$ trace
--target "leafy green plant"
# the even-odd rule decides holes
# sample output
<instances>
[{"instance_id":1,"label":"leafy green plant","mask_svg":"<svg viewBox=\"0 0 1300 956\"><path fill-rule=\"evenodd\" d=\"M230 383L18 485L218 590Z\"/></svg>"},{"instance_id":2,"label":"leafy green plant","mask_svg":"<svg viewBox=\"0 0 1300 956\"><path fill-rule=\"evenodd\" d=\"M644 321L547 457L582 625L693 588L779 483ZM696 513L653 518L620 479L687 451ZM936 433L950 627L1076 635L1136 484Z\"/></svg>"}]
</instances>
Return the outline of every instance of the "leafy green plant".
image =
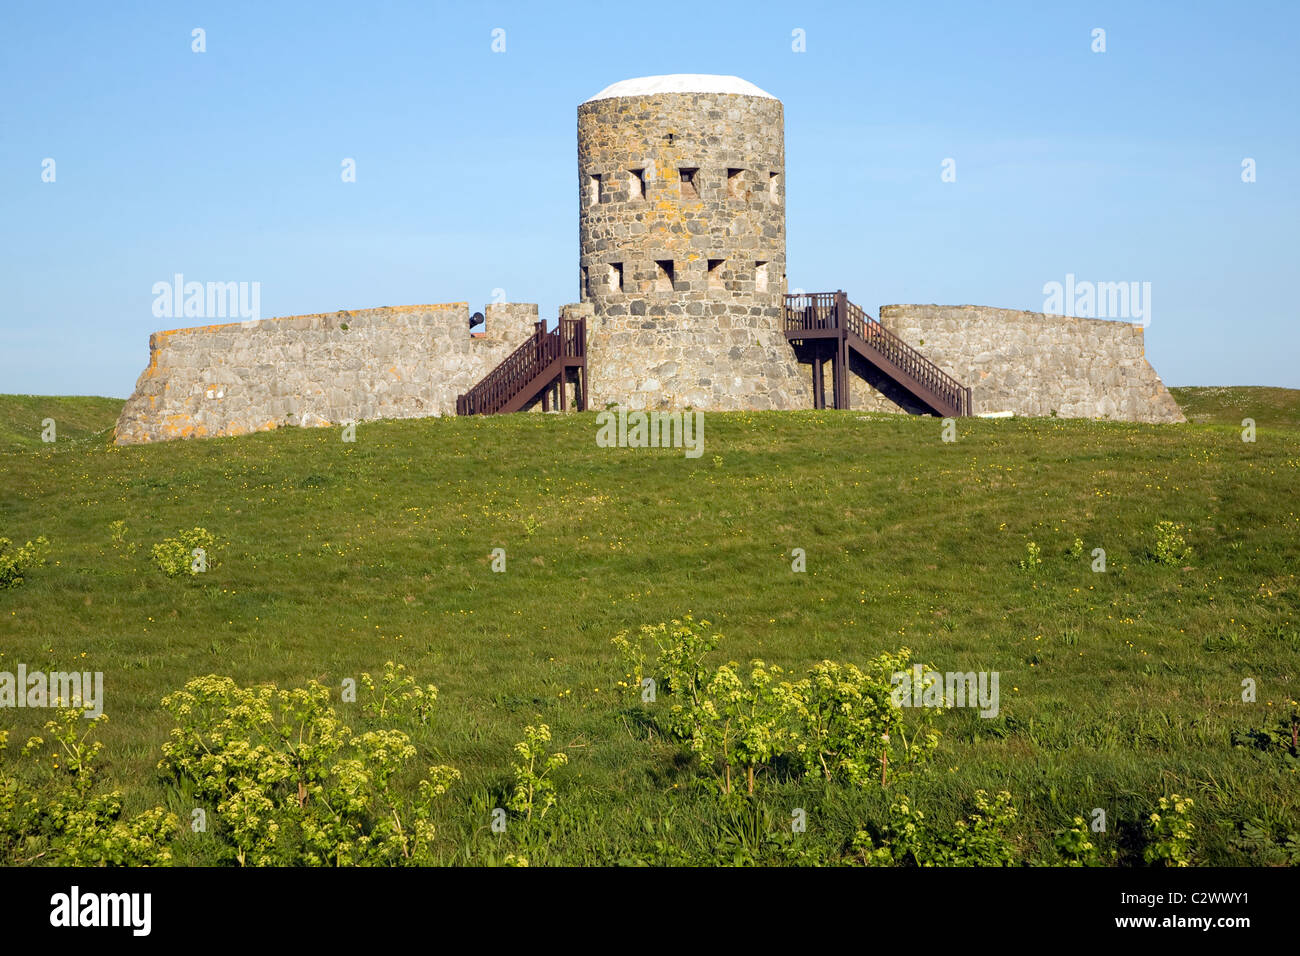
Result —
<instances>
[{"instance_id":1,"label":"leafy green plant","mask_svg":"<svg viewBox=\"0 0 1300 956\"><path fill-rule=\"evenodd\" d=\"M829 779L842 778L860 787L899 776L925 763L938 745L939 735L932 725L939 708L917 708L917 726L909 731L903 717L903 709L894 702L892 676L911 667L911 651L904 647L895 654L882 654L868 663L863 671L854 665L823 661L811 668L808 677L794 684L791 697L799 725L794 753L806 771Z\"/></svg>"},{"instance_id":2,"label":"leafy green plant","mask_svg":"<svg viewBox=\"0 0 1300 956\"><path fill-rule=\"evenodd\" d=\"M45 536L39 536L34 541L29 541L20 548L15 549L10 538L0 537L0 588L14 588L23 584L27 571L33 566L44 564L50 550L49 541Z\"/></svg>"},{"instance_id":3,"label":"leafy green plant","mask_svg":"<svg viewBox=\"0 0 1300 956\"><path fill-rule=\"evenodd\" d=\"M433 805L461 775L453 767L431 766L410 800L399 796L393 780L416 753L407 736L396 730L377 730L354 736L329 704L329 690L312 680L305 688L281 689L272 684L241 689L231 678L209 675L190 680L183 690L167 696L162 703L178 722L164 746L160 769L199 798L215 803L220 836L239 865L389 865L427 862L434 833Z\"/></svg>"},{"instance_id":4,"label":"leafy green plant","mask_svg":"<svg viewBox=\"0 0 1300 956\"><path fill-rule=\"evenodd\" d=\"M1077 559L1083 556L1085 547L1083 540L1077 536L1067 552L1067 556Z\"/></svg>"},{"instance_id":5,"label":"leafy green plant","mask_svg":"<svg viewBox=\"0 0 1300 956\"><path fill-rule=\"evenodd\" d=\"M563 751L547 755L547 745L552 740L549 725L541 724L537 726L528 725L524 731L524 739L513 747L518 759L514 766L514 788L507 802L507 808L531 820L534 810L538 810L538 816L543 817L556 801L554 784L550 776L553 771L567 764L568 756Z\"/></svg>"},{"instance_id":6,"label":"leafy green plant","mask_svg":"<svg viewBox=\"0 0 1300 956\"><path fill-rule=\"evenodd\" d=\"M705 660L721 639L705 622L687 618L641 629L641 639L633 640L623 631L613 639L633 680L647 669L644 645L653 638L659 650L658 665L670 698L660 724L665 733L685 742L706 767L718 769L722 793L733 791L733 771L744 771L747 792L753 794L758 770L782 762L797 774L812 773L828 780L843 779L861 787L907 773L924 763L939 743L933 721L938 708L920 708L912 727L904 720L902 707L893 700L893 675L907 670L912 658L908 649L878 657L862 668L824 660L810 669L805 679L790 681L782 670L759 660L752 660L746 677L734 661L710 669Z\"/></svg>"},{"instance_id":7,"label":"leafy green plant","mask_svg":"<svg viewBox=\"0 0 1300 956\"><path fill-rule=\"evenodd\" d=\"M1147 863L1177 867L1191 866L1193 834L1195 827L1190 817L1193 800L1174 795L1159 798L1157 810L1149 814L1150 840L1144 851L1144 859Z\"/></svg>"},{"instance_id":8,"label":"leafy green plant","mask_svg":"<svg viewBox=\"0 0 1300 956\"><path fill-rule=\"evenodd\" d=\"M1254 863L1269 866L1300 866L1300 832L1287 830L1270 824L1258 818L1253 818L1241 824L1241 831L1232 841L1233 846L1249 855Z\"/></svg>"},{"instance_id":9,"label":"leafy green plant","mask_svg":"<svg viewBox=\"0 0 1300 956\"><path fill-rule=\"evenodd\" d=\"M1194 555L1193 549L1188 545L1185 537L1186 529L1183 525L1169 521L1160 521L1154 527L1151 555L1159 563L1172 566L1180 565Z\"/></svg>"},{"instance_id":10,"label":"leafy green plant","mask_svg":"<svg viewBox=\"0 0 1300 956\"><path fill-rule=\"evenodd\" d=\"M438 696L438 688L432 684L420 685L407 671L405 666L388 660L377 683L369 673L361 673L360 682L368 693L362 704L363 712L369 717L379 720L395 717L412 719L421 724L426 723Z\"/></svg>"},{"instance_id":11,"label":"leafy green plant","mask_svg":"<svg viewBox=\"0 0 1300 956\"><path fill-rule=\"evenodd\" d=\"M1230 735L1231 744L1235 747L1248 747L1267 755L1280 758L1285 764L1294 765L1300 762L1300 703L1293 699L1287 699L1285 707L1276 714L1273 722L1262 727L1243 730L1233 730Z\"/></svg>"},{"instance_id":12,"label":"leafy green plant","mask_svg":"<svg viewBox=\"0 0 1300 956\"><path fill-rule=\"evenodd\" d=\"M119 790L104 791L100 788L98 758L102 745L93 736L106 715L87 720L79 707L63 709L43 727L52 740L32 736L21 753L30 762L26 774L11 773L8 764L0 760L0 859L12 865L91 866L151 866L168 864L173 856L168 842L177 834L179 818L159 807L126 816L123 795ZM4 755L8 734L0 731L0 758Z\"/></svg>"},{"instance_id":13,"label":"leafy green plant","mask_svg":"<svg viewBox=\"0 0 1300 956\"><path fill-rule=\"evenodd\" d=\"M642 641L631 639L626 631L622 631L610 641L619 651L626 669L622 680L616 683L616 691L628 704L635 704L640 702L643 683L647 676L647 651Z\"/></svg>"},{"instance_id":14,"label":"leafy green plant","mask_svg":"<svg viewBox=\"0 0 1300 956\"><path fill-rule=\"evenodd\" d=\"M1041 569L1043 562L1041 556L1041 548L1035 541L1029 541L1026 546L1026 556L1018 561L1018 567L1022 572L1033 573Z\"/></svg>"},{"instance_id":15,"label":"leafy green plant","mask_svg":"<svg viewBox=\"0 0 1300 956\"><path fill-rule=\"evenodd\" d=\"M700 710L705 689L713 674L705 664L706 656L718 646L721 635L711 632L711 624L706 620L697 621L688 614L683 619L641 628L643 635L655 641L659 652L658 667L663 677L663 687L671 696L665 730L686 740L701 735L700 722L703 718Z\"/></svg>"},{"instance_id":16,"label":"leafy green plant","mask_svg":"<svg viewBox=\"0 0 1300 956\"><path fill-rule=\"evenodd\" d=\"M154 565L169 577L178 577L188 574L197 574L194 553L195 549L202 549L210 566L212 562L215 538L204 528L197 527L186 531L182 531L174 538L167 538L152 547L151 554Z\"/></svg>"},{"instance_id":17,"label":"leafy green plant","mask_svg":"<svg viewBox=\"0 0 1300 956\"><path fill-rule=\"evenodd\" d=\"M1097 843L1093 834L1082 816L1075 816L1070 827L1057 832L1054 838L1053 844L1061 858L1061 865L1072 867L1100 867L1113 863L1117 854L1113 849L1108 853L1104 852Z\"/></svg>"},{"instance_id":18,"label":"leafy green plant","mask_svg":"<svg viewBox=\"0 0 1300 956\"><path fill-rule=\"evenodd\" d=\"M876 866L1010 866L1017 862L1019 853L1006 832L1018 816L1008 791L1001 791L990 800L986 791L976 790L973 800L973 809L966 818L957 820L951 828L941 828L927 822L925 814L911 807L905 794L891 806L891 818L875 838L866 830L859 831L852 844L862 862Z\"/></svg>"},{"instance_id":19,"label":"leafy green plant","mask_svg":"<svg viewBox=\"0 0 1300 956\"><path fill-rule=\"evenodd\" d=\"M741 678L734 662L720 666L706 685L690 742L693 750L707 763L721 762L724 776L723 791L732 792L732 767L742 768L746 774L748 793L753 794L756 769L789 751L796 737L790 718L794 711L794 700L790 683L776 681L783 671L755 659L751 664L748 682Z\"/></svg>"}]
</instances>

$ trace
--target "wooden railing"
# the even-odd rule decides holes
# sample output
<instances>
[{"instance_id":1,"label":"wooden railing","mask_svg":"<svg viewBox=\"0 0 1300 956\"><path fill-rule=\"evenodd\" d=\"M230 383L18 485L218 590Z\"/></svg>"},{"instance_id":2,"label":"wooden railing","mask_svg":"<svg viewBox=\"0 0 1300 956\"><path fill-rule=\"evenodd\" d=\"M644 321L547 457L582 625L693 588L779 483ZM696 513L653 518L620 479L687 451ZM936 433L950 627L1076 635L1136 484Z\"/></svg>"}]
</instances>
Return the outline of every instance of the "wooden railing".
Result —
<instances>
[{"instance_id":1,"label":"wooden railing","mask_svg":"<svg viewBox=\"0 0 1300 956\"><path fill-rule=\"evenodd\" d=\"M787 331L801 330L808 331L824 331L838 328L836 320L836 293L809 293L785 295L785 327Z\"/></svg>"},{"instance_id":2,"label":"wooden railing","mask_svg":"<svg viewBox=\"0 0 1300 956\"><path fill-rule=\"evenodd\" d=\"M457 415L488 414L496 413L549 369L559 359L585 360L585 319L560 319L556 328L548 332L543 321L536 322L535 333L466 393L457 397Z\"/></svg>"},{"instance_id":3,"label":"wooden railing","mask_svg":"<svg viewBox=\"0 0 1300 956\"><path fill-rule=\"evenodd\" d=\"M822 333L842 330L855 337L872 351L886 360L908 380L898 381L904 387L923 389L938 399L944 407L935 410L959 416L969 416L972 410L971 390L949 375L918 351L848 300L843 293L811 293L786 296L785 315L785 328L788 334L801 331Z\"/></svg>"}]
</instances>

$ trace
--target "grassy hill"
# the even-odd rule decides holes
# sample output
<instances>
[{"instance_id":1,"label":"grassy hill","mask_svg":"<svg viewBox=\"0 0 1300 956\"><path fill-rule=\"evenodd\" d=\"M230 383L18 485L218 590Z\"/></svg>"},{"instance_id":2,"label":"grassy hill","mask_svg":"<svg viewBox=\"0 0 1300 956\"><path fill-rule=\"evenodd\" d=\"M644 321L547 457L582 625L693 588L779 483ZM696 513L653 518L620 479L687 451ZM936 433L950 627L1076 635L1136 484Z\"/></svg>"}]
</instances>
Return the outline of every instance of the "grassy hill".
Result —
<instances>
[{"instance_id":1,"label":"grassy hill","mask_svg":"<svg viewBox=\"0 0 1300 956\"><path fill-rule=\"evenodd\" d=\"M34 448L41 445L45 419L54 419L56 441L76 441L92 438L108 438L124 404L122 399L74 396L0 395L0 452Z\"/></svg>"},{"instance_id":2,"label":"grassy hill","mask_svg":"<svg viewBox=\"0 0 1300 956\"><path fill-rule=\"evenodd\" d=\"M1271 387L1236 387L1215 386L1175 388L1170 389L1189 422L1203 424L1220 424L1241 426L1242 420L1249 417L1256 420L1257 426L1267 424L1273 427L1300 428L1300 390Z\"/></svg>"},{"instance_id":3,"label":"grassy hill","mask_svg":"<svg viewBox=\"0 0 1300 956\"><path fill-rule=\"evenodd\" d=\"M52 557L19 587L0 591L0 667L103 671L108 722L99 730L107 774L133 811L160 804L187 820L197 800L155 769L173 721L158 701L198 674L297 687L318 679L357 731L370 725L356 706L337 702L342 682L396 661L441 690L431 720L407 726L419 765L454 764L465 775L436 806L438 858L444 862L495 862L511 851L538 863L846 860L856 831L880 825L901 793L941 827L967 814L975 790L1009 791L1019 814L1011 837L1026 859L1051 858L1054 836L1076 816L1104 808L1109 828L1097 841L1140 865L1147 814L1170 792L1195 798L1197 863L1258 864L1286 861L1288 836L1300 843L1297 760L1275 741L1297 686L1300 657L1300 423L1296 391L1176 389L1196 425L1156 426L1047 419L960 420L956 443L943 443L937 419L831 412L707 414L702 458L688 459L677 449L598 448L594 413L363 423L349 445L335 428L118 448L106 436L120 402L0 397L0 534L20 542L47 535ZM611 637L689 613L710 620L725 637L710 663L761 659L799 673L822 658L859 663L904 646L941 671L999 671L1001 710L992 720L958 709L935 718L943 737L929 768L885 788L845 786L771 770L760 773L752 802L722 800L684 747L647 730L639 708L615 697L626 672ZM514 744L536 723L546 722L570 763L554 772L558 805L547 815L492 834L488 814L509 792ZM150 564L151 545L199 525L217 538L207 573L173 580ZM1179 523L1194 554L1169 566L1153 558L1158 521ZM214 862L217 838L185 830L175 843L178 863ZM39 732L48 712L0 710L11 744ZM788 831L793 807L807 810L808 828L792 848L772 835ZM59 442L39 442L41 418L58 421ZM1241 441L1240 418L1256 418L1257 442ZM807 573L792 573L793 548L806 549ZM1022 571L1031 542L1041 550L1041 566ZM492 573L492 549L505 548L506 572ZM1106 572L1092 571L1094 548L1105 549ZM1259 687L1255 702L1242 702L1244 679Z\"/></svg>"}]
</instances>

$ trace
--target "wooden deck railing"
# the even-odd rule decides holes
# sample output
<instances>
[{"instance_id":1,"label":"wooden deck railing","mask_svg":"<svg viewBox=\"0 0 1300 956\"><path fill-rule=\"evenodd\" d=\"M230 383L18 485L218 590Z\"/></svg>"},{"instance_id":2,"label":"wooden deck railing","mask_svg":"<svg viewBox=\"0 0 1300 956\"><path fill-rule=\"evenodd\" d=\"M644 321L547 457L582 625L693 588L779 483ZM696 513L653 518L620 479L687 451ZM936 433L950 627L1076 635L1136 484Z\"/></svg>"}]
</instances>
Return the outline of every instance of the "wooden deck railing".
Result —
<instances>
[{"instance_id":1,"label":"wooden deck railing","mask_svg":"<svg viewBox=\"0 0 1300 956\"><path fill-rule=\"evenodd\" d=\"M835 332L841 330L857 338L860 352L862 345L887 361L905 377L898 383L906 388L920 388L937 398L945 407L935 410L959 416L968 416L972 413L971 390L949 375L918 351L851 302L841 293L810 293L785 296L785 327L788 337L796 337L796 332Z\"/></svg>"},{"instance_id":2,"label":"wooden deck railing","mask_svg":"<svg viewBox=\"0 0 1300 956\"><path fill-rule=\"evenodd\" d=\"M586 332L584 319L560 319L555 329L547 331L544 322L537 322L534 333L521 345L467 392L456 399L457 415L492 414L498 411L541 376L560 358L585 361Z\"/></svg>"}]
</instances>

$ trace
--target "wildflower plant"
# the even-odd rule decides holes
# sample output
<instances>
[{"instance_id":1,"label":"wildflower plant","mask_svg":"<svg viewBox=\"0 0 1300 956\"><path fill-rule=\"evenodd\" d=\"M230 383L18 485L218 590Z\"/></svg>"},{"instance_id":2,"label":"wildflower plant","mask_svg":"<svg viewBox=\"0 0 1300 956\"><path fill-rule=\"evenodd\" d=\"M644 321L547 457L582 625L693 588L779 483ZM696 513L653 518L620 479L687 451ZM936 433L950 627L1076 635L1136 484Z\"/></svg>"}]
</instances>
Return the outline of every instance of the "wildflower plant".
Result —
<instances>
[{"instance_id":1,"label":"wildflower plant","mask_svg":"<svg viewBox=\"0 0 1300 956\"><path fill-rule=\"evenodd\" d=\"M795 732L791 718L795 710L790 683L777 681L783 671L755 659L751 663L748 681L742 678L735 662L720 666L706 685L690 746L708 764L722 763L724 777L723 790L729 794L732 789L732 768L745 770L748 793L753 794L756 769L789 752L795 741Z\"/></svg>"},{"instance_id":2,"label":"wildflower plant","mask_svg":"<svg viewBox=\"0 0 1300 956\"><path fill-rule=\"evenodd\" d=\"M69 706L44 725L46 737L31 736L20 754L29 764L24 772L13 772L4 757L8 734L0 731L0 860L11 865L98 866L153 866L171 863L170 843L178 831L179 818L159 806L133 815L125 814L123 792L101 788L98 758L103 745L94 737L106 714L87 720L81 708Z\"/></svg>"},{"instance_id":3,"label":"wildflower plant","mask_svg":"<svg viewBox=\"0 0 1300 956\"><path fill-rule=\"evenodd\" d=\"M1169 521L1161 521L1156 524L1153 530L1153 543L1151 551L1152 556L1159 563L1172 566L1180 565L1191 558L1194 552L1185 539L1186 529L1183 525Z\"/></svg>"},{"instance_id":4,"label":"wildflower plant","mask_svg":"<svg viewBox=\"0 0 1300 956\"><path fill-rule=\"evenodd\" d=\"M1193 799L1174 795L1159 798L1157 809L1148 816L1151 839L1144 851L1144 860L1149 864L1177 867L1190 867L1193 850L1193 832L1195 827L1190 818Z\"/></svg>"},{"instance_id":5,"label":"wildflower plant","mask_svg":"<svg viewBox=\"0 0 1300 956\"><path fill-rule=\"evenodd\" d=\"M194 562L194 551L201 548L210 563L215 542L214 538L205 528L197 527L186 531L182 531L174 538L167 538L152 547L150 555L155 566L169 577L179 577L198 573Z\"/></svg>"},{"instance_id":6,"label":"wildflower plant","mask_svg":"<svg viewBox=\"0 0 1300 956\"><path fill-rule=\"evenodd\" d=\"M1075 816L1070 827L1056 833L1053 843L1061 858L1061 865L1072 867L1097 867L1109 865L1114 862L1116 855L1114 849L1107 853L1103 852L1083 816Z\"/></svg>"},{"instance_id":7,"label":"wildflower plant","mask_svg":"<svg viewBox=\"0 0 1300 956\"><path fill-rule=\"evenodd\" d=\"M12 540L6 537L0 537L0 588L15 588L24 583L26 573L33 567L44 564L50 552L49 540L42 535L20 547L14 549Z\"/></svg>"},{"instance_id":8,"label":"wildflower plant","mask_svg":"<svg viewBox=\"0 0 1300 956\"><path fill-rule=\"evenodd\" d=\"M670 623L643 627L641 641L631 641L624 632L614 639L633 675L645 671L644 644L653 639L659 650L657 669L665 678L667 705L658 720L661 731L685 743L706 768L718 771L722 793L733 791L733 773L743 771L748 792L753 794L757 772L780 764L798 774L814 774L829 780L845 780L859 787L885 783L888 773L905 774L924 764L939 742L933 723L938 708L918 708L915 716L905 723L903 708L892 699L893 675L909 669L910 650L881 655L862 668L826 660L814 666L803 679L793 680L780 668L759 660L751 660L747 676L735 661L712 667L706 661L721 639L706 622L687 617Z\"/></svg>"},{"instance_id":9,"label":"wildflower plant","mask_svg":"<svg viewBox=\"0 0 1300 956\"><path fill-rule=\"evenodd\" d=\"M939 734L933 725L940 707L914 708L915 726L910 729L904 721L903 710L892 698L892 674L907 671L911 665L911 650L902 647L896 654L881 654L861 669L850 663L823 661L811 668L808 676L794 685L792 698L800 726L795 755L805 771L828 779L842 779L864 787L884 778L883 767L896 778L926 763L938 746Z\"/></svg>"},{"instance_id":10,"label":"wildflower plant","mask_svg":"<svg viewBox=\"0 0 1300 956\"><path fill-rule=\"evenodd\" d=\"M329 690L312 680L305 688L281 689L272 684L241 688L231 678L209 675L190 680L183 690L167 696L162 703L178 722L164 746L160 770L201 800L215 804L220 835L230 856L241 865L389 865L428 862L434 832L433 805L461 775L454 768L435 765L418 785L414 799L401 798L394 782L417 752L407 735L397 730L375 730L354 736L329 704Z\"/></svg>"},{"instance_id":11,"label":"wildflower plant","mask_svg":"<svg viewBox=\"0 0 1300 956\"><path fill-rule=\"evenodd\" d=\"M1043 562L1041 556L1041 548L1035 541L1029 541L1026 546L1026 555L1018 563L1019 569L1023 572L1030 573L1034 573L1041 569Z\"/></svg>"},{"instance_id":12,"label":"wildflower plant","mask_svg":"<svg viewBox=\"0 0 1300 956\"><path fill-rule=\"evenodd\" d=\"M1018 815L1008 791L1001 791L991 798L983 789L974 793L972 812L949 827L940 827L928 822L924 813L912 807L904 794L891 807L891 817L875 838L866 830L859 831L852 844L864 863L875 866L1009 866L1015 864L1020 855L1008 832Z\"/></svg>"},{"instance_id":13,"label":"wildflower plant","mask_svg":"<svg viewBox=\"0 0 1300 956\"><path fill-rule=\"evenodd\" d=\"M541 724L536 726L528 725L524 731L524 739L515 744L514 750L518 759L514 765L514 784L512 793L507 803L507 808L531 820L535 809L540 817L544 817L546 813L556 802L554 782L551 778L552 772L568 763L568 756L563 751L547 754L548 744L552 741L549 725Z\"/></svg>"},{"instance_id":14,"label":"wildflower plant","mask_svg":"<svg viewBox=\"0 0 1300 956\"><path fill-rule=\"evenodd\" d=\"M367 692L367 696L362 705L363 711L368 717L378 720L393 718L405 718L423 724L427 722L438 696L438 688L432 684L421 685L407 671L405 665L387 661L377 683L370 673L361 673L360 682Z\"/></svg>"}]
</instances>

